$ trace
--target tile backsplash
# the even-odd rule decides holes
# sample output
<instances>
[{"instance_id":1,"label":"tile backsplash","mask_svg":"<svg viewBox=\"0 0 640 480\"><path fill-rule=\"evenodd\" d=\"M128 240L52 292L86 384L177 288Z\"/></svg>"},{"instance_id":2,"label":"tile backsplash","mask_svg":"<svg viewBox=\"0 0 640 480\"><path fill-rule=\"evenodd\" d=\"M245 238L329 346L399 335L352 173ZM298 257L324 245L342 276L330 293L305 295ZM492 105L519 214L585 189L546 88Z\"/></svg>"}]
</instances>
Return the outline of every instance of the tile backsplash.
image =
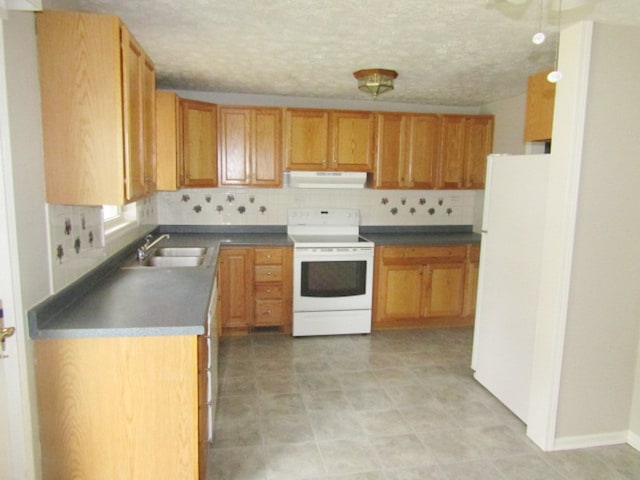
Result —
<instances>
[{"instance_id":1,"label":"tile backsplash","mask_svg":"<svg viewBox=\"0 0 640 480\"><path fill-rule=\"evenodd\" d=\"M49 224L49 236L52 292L56 292L76 280L122 248L159 225L287 225L287 210L292 207L336 207L359 208L361 216L361 224L366 226L473 225L480 203L476 191L452 190L393 190L359 189L305 189L284 187L279 189L238 188L185 189L174 192L160 192L136 203L138 223L105 237L101 207L47 205Z\"/></svg>"},{"instance_id":2,"label":"tile backsplash","mask_svg":"<svg viewBox=\"0 0 640 480\"><path fill-rule=\"evenodd\" d=\"M367 226L392 225L472 225L474 220L475 192L458 190L385 190L363 189L310 189L288 188L275 189L241 188L213 188L209 189L190 189L173 192L160 192L156 193L158 223L168 225L287 225L287 210L292 207L337 207L360 208L361 224Z\"/></svg>"},{"instance_id":3,"label":"tile backsplash","mask_svg":"<svg viewBox=\"0 0 640 480\"><path fill-rule=\"evenodd\" d=\"M47 213L49 225L50 269L52 291L56 292L88 272L117 251L156 226L156 200L152 197L136 203L137 222L129 227L105 237L101 206L72 206L47 204Z\"/></svg>"}]
</instances>

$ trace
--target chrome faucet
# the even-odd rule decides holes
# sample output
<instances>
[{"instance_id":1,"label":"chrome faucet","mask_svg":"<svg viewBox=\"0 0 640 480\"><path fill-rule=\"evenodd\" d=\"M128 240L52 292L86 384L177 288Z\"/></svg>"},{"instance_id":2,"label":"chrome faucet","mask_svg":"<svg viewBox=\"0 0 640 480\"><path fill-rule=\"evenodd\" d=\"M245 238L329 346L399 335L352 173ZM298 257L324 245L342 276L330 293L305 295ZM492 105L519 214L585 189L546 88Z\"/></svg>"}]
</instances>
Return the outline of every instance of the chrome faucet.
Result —
<instances>
[{"instance_id":1,"label":"chrome faucet","mask_svg":"<svg viewBox=\"0 0 640 480\"><path fill-rule=\"evenodd\" d=\"M166 238L167 239L171 238L169 234L164 234L152 241L153 237L152 235L147 235L145 238L145 243L137 249L137 260L141 261L145 260L149 253L150 249L162 240Z\"/></svg>"}]
</instances>

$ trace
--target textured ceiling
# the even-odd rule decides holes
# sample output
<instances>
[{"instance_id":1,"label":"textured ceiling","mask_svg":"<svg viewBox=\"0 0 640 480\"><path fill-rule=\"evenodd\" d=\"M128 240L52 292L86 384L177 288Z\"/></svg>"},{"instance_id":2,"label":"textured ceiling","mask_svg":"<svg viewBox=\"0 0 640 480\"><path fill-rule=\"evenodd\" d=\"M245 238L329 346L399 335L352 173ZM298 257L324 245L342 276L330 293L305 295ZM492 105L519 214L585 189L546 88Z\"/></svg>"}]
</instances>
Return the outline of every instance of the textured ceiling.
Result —
<instances>
[{"instance_id":1,"label":"textured ceiling","mask_svg":"<svg viewBox=\"0 0 640 480\"><path fill-rule=\"evenodd\" d=\"M388 68L398 71L395 90L380 97L386 101L442 105L472 106L525 92L527 75L554 65L558 18L550 0L543 0L543 13L540 17L540 0L528 0L521 6L510 4L508 0L78 0L43 0L44 8L102 12L119 15L156 64L158 86L171 89L349 99L367 99L366 95L358 91L352 72L365 68ZM640 0L564 0L564 10L560 19L563 25L583 19L619 24L640 25ZM538 47L530 41L541 19L549 39Z\"/></svg>"}]
</instances>

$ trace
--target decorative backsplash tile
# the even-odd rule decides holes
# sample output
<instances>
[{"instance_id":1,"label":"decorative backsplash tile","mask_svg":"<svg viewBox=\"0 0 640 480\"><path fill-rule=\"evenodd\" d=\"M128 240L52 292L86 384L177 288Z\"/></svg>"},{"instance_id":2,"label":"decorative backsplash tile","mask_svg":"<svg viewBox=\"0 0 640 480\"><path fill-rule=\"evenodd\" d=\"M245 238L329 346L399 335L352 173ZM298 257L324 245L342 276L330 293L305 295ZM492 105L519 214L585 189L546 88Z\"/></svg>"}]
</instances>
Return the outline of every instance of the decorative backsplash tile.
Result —
<instances>
[{"instance_id":1,"label":"decorative backsplash tile","mask_svg":"<svg viewBox=\"0 0 640 480\"><path fill-rule=\"evenodd\" d=\"M481 202L476 191L342 189L308 189L286 188L278 189L213 188L181 190L176 192L160 192L135 204L138 218L137 224L105 239L101 207L91 207L48 205L51 282L54 292L76 280L110 256L159 225L286 225L288 209L292 207L338 207L359 208L361 216L361 224L367 226L392 225L404 226L419 225L472 225L477 218Z\"/></svg>"},{"instance_id":2,"label":"decorative backsplash tile","mask_svg":"<svg viewBox=\"0 0 640 480\"><path fill-rule=\"evenodd\" d=\"M105 238L102 216L102 207L55 205L47 204L47 212L49 223L49 232L51 284L54 292L58 291L82 276L117 251L156 226L156 204L155 197L151 197L135 203L137 218L136 224L115 235Z\"/></svg>"},{"instance_id":3,"label":"decorative backsplash tile","mask_svg":"<svg viewBox=\"0 0 640 480\"><path fill-rule=\"evenodd\" d=\"M320 206L360 208L362 225L468 225L473 223L475 191L378 190L368 189L301 189L287 188L277 189L213 188L183 190L176 192L160 192L156 194L159 224L192 225L286 225L287 208Z\"/></svg>"}]
</instances>

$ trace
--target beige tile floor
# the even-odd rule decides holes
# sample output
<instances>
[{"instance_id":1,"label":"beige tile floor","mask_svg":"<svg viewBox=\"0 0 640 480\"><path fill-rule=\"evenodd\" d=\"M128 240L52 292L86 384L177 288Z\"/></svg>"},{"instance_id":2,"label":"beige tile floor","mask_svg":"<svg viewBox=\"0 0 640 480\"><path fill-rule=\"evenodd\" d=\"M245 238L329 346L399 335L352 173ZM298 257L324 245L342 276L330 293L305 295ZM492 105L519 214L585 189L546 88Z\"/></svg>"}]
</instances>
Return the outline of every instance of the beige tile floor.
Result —
<instances>
[{"instance_id":1,"label":"beige tile floor","mask_svg":"<svg viewBox=\"0 0 640 480\"><path fill-rule=\"evenodd\" d=\"M279 480L307 479L378 480L621 480L640 479L640 453L626 445L560 452L543 453L526 438L523 424L472 378L470 367L472 330L466 328L378 332L368 335L298 338L269 334L223 339L220 350L220 387L213 447L208 454L208 479Z\"/></svg>"}]
</instances>

